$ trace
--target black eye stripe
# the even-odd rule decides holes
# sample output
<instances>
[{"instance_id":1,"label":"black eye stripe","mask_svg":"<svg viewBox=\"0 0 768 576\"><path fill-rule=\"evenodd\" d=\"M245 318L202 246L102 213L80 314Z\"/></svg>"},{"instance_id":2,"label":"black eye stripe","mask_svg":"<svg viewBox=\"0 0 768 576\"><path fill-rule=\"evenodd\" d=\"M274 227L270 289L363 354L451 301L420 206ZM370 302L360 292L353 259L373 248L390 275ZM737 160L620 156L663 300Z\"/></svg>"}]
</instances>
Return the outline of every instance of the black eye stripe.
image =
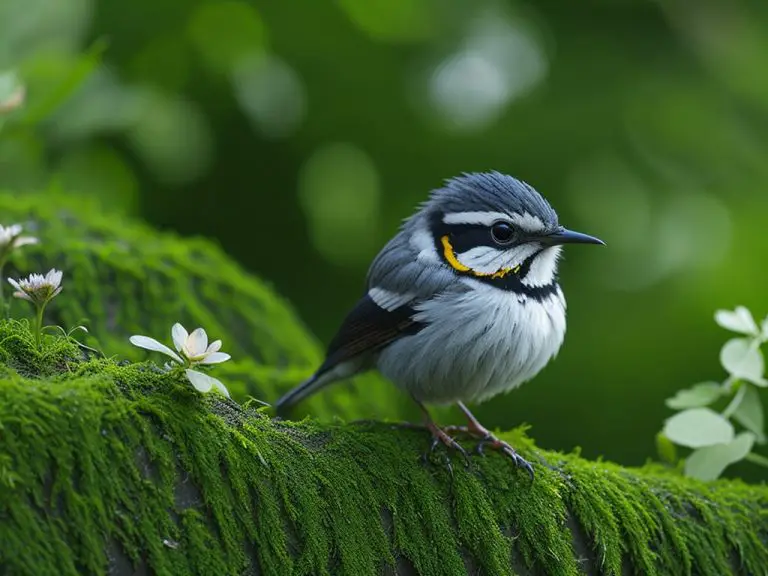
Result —
<instances>
[{"instance_id":1,"label":"black eye stripe","mask_svg":"<svg viewBox=\"0 0 768 576\"><path fill-rule=\"evenodd\" d=\"M494 239L492 232L493 227L485 224L446 224L442 218L442 214L436 213L431 216L430 225L436 247L440 252L441 248L440 239L447 235L456 253L463 253L477 247L485 246L502 250L507 249L511 246L515 245L522 236L519 230L514 225L508 224L515 235L511 242L503 244Z\"/></svg>"},{"instance_id":2,"label":"black eye stripe","mask_svg":"<svg viewBox=\"0 0 768 576\"><path fill-rule=\"evenodd\" d=\"M494 247L498 247L498 245L491 236L490 230L486 227L476 229L455 231L449 234L454 250L458 253L466 252L474 248L482 246Z\"/></svg>"}]
</instances>

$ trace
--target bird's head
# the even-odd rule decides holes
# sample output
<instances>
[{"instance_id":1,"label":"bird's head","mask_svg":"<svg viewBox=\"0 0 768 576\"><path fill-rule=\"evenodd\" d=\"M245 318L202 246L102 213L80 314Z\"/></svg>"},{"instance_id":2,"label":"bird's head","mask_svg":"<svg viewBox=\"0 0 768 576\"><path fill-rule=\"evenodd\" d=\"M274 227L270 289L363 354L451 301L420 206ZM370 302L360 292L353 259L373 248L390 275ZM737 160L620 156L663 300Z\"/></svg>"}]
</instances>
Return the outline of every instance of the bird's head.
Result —
<instances>
[{"instance_id":1,"label":"bird's head","mask_svg":"<svg viewBox=\"0 0 768 576\"><path fill-rule=\"evenodd\" d=\"M467 174L447 181L443 187L433 191L422 209L437 253L442 262L460 274L503 287L521 286L531 288L550 286L556 282L557 263L562 245L570 243L603 244L601 240L591 236L569 230L560 225L556 213L549 204L534 188L510 176L495 172Z\"/></svg>"}]
</instances>

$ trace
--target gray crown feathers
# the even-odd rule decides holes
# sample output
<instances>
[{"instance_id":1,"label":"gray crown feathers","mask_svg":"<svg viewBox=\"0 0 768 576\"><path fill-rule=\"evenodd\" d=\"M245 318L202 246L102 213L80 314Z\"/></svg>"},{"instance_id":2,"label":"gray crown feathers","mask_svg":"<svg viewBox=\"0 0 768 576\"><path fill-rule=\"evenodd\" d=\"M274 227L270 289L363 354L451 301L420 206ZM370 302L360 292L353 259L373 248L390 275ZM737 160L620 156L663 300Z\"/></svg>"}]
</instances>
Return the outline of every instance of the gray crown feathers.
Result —
<instances>
[{"instance_id":1,"label":"gray crown feathers","mask_svg":"<svg viewBox=\"0 0 768 576\"><path fill-rule=\"evenodd\" d=\"M469 211L490 211L522 214L526 212L541 219L546 226L553 229L558 226L558 216L548 202L532 187L526 183L511 176L494 171L481 173L464 173L460 176L447 179L443 187L431 191L429 199L422 206L428 210L437 209L447 213Z\"/></svg>"}]
</instances>

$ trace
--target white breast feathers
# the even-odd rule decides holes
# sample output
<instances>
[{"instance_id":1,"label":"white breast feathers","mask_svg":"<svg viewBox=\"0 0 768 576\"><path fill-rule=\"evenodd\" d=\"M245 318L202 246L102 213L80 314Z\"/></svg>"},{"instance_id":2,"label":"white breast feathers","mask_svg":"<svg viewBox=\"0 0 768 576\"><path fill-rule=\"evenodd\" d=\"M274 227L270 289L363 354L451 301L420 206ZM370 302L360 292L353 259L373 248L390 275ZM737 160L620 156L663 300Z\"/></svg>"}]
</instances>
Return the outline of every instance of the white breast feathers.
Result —
<instances>
[{"instance_id":1,"label":"white breast feathers","mask_svg":"<svg viewBox=\"0 0 768 576\"><path fill-rule=\"evenodd\" d=\"M445 404L459 401L478 402L516 387L535 376L557 353L563 342L566 329L565 300L560 288L540 299L498 289L468 278L460 290L449 291L416 306L416 320L426 325L419 333L398 340L383 350L378 359L378 367L385 376L418 400L434 404Z\"/></svg>"}]
</instances>

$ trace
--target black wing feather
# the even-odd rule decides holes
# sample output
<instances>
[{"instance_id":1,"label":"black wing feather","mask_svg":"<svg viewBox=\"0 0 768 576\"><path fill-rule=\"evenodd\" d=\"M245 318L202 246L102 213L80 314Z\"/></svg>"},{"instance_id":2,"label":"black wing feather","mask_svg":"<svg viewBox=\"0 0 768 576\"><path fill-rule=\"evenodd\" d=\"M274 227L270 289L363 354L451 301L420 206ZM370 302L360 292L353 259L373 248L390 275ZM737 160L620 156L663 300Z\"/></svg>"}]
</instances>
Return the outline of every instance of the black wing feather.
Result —
<instances>
[{"instance_id":1,"label":"black wing feather","mask_svg":"<svg viewBox=\"0 0 768 576\"><path fill-rule=\"evenodd\" d=\"M317 371L317 376L345 361L366 353L375 351L400 337L417 333L425 325L413 320L414 310L410 305L404 305L392 310L386 310L378 305L366 294L348 314L328 348L325 361Z\"/></svg>"}]
</instances>

